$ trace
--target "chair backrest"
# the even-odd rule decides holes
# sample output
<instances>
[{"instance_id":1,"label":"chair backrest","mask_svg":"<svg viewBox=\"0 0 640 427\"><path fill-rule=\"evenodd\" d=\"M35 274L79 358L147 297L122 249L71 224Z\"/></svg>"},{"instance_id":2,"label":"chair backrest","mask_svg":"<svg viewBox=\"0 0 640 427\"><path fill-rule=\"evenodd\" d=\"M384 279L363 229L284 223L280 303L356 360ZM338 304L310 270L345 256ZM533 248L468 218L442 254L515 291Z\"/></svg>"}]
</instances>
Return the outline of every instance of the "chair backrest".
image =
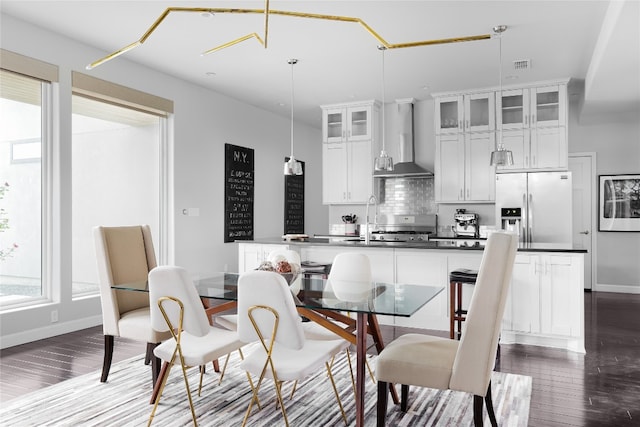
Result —
<instances>
[{"instance_id":1,"label":"chair backrest","mask_svg":"<svg viewBox=\"0 0 640 427\"><path fill-rule=\"evenodd\" d=\"M273 263L276 259L280 256L284 257L289 263L294 263L299 266L301 264L300 255L296 251L285 249L278 248L270 252L267 258L267 260Z\"/></svg>"},{"instance_id":2,"label":"chair backrest","mask_svg":"<svg viewBox=\"0 0 640 427\"><path fill-rule=\"evenodd\" d=\"M103 327L105 334L119 336L117 323L121 313L149 306L149 299L147 294L124 291L115 291L110 287L116 284L139 282L146 282L149 271L156 266L156 259L149 225L142 225L138 226L108 227L97 226L93 228L103 317Z\"/></svg>"},{"instance_id":3,"label":"chair backrest","mask_svg":"<svg viewBox=\"0 0 640 427\"><path fill-rule=\"evenodd\" d=\"M257 341L259 338L248 316L249 307L260 305L271 307L279 314L279 324L275 340L279 344L292 349L299 349L304 346L305 338L293 298L286 281L283 277L274 272L256 270L243 273L238 280L238 332L240 340L247 343ZM265 338L270 337L273 326L273 315L263 310L258 310L253 313L259 328Z\"/></svg>"},{"instance_id":4,"label":"chair backrest","mask_svg":"<svg viewBox=\"0 0 640 427\"><path fill-rule=\"evenodd\" d=\"M464 391L485 397L493 369L504 310L518 244L518 236L512 233L500 232L494 232L487 240L465 323L466 327L461 339L454 363L452 376L450 382L450 389Z\"/></svg>"},{"instance_id":5,"label":"chair backrest","mask_svg":"<svg viewBox=\"0 0 640 427\"><path fill-rule=\"evenodd\" d=\"M170 330L157 304L158 299L166 296L176 298L181 301L184 307L183 330L194 336L205 336L210 330L210 325L202 303L194 283L184 268L175 266L158 266L149 273L149 298L152 303L150 307L151 325L155 331L164 332ZM175 326L179 325L180 310L178 305L169 301L163 306L171 323Z\"/></svg>"},{"instance_id":6,"label":"chair backrest","mask_svg":"<svg viewBox=\"0 0 640 427\"><path fill-rule=\"evenodd\" d=\"M348 252L337 254L334 258L325 288L323 293L330 298L332 294L340 300L348 302L359 302L367 299L371 294L372 289L371 284L372 277L369 257L363 253Z\"/></svg>"},{"instance_id":7,"label":"chair backrest","mask_svg":"<svg viewBox=\"0 0 640 427\"><path fill-rule=\"evenodd\" d=\"M337 254L334 259L331 268L328 278L331 280L356 281L371 281L371 270L370 261L367 255L361 253L349 252Z\"/></svg>"}]
</instances>

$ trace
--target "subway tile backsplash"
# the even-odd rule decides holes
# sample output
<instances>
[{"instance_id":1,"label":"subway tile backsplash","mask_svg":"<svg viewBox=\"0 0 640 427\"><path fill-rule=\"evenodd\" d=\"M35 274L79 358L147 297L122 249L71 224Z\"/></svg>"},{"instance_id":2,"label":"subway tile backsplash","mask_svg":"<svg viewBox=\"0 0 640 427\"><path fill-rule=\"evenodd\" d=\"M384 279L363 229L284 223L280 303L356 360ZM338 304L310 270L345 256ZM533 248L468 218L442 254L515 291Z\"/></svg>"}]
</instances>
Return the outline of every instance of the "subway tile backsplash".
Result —
<instances>
[{"instance_id":1,"label":"subway tile backsplash","mask_svg":"<svg viewBox=\"0 0 640 427\"><path fill-rule=\"evenodd\" d=\"M379 199L380 203L378 207L380 214L391 215L424 214L431 214L436 213L436 209L434 187L434 182L433 178L423 178L397 177L383 179L379 187Z\"/></svg>"}]
</instances>

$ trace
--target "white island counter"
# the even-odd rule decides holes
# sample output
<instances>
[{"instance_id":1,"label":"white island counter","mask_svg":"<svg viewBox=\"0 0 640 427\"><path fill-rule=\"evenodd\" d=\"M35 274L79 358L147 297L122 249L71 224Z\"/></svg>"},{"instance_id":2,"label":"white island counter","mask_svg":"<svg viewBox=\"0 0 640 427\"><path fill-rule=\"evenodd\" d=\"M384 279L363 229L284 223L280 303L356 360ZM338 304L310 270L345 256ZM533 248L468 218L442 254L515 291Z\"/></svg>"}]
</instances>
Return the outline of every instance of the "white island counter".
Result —
<instances>
[{"instance_id":1,"label":"white island counter","mask_svg":"<svg viewBox=\"0 0 640 427\"><path fill-rule=\"evenodd\" d=\"M515 260L510 292L504 316L501 340L502 344L519 343L559 348L584 353L584 250L554 245L537 244L520 247ZM410 244L374 244L366 245L356 242L331 242L327 239L310 239L306 241L284 241L273 237L239 244L239 272L257 268L270 251L278 247L286 247L299 252L303 261L331 263L336 254L343 252L360 252L369 255L374 280L397 283L447 286L447 290L410 318L379 318L380 323L400 326L449 331L448 276L450 271L459 268L478 269L482 258L483 245L460 248L444 242L431 242L420 245ZM465 307L473 291L472 285L463 289Z\"/></svg>"}]
</instances>

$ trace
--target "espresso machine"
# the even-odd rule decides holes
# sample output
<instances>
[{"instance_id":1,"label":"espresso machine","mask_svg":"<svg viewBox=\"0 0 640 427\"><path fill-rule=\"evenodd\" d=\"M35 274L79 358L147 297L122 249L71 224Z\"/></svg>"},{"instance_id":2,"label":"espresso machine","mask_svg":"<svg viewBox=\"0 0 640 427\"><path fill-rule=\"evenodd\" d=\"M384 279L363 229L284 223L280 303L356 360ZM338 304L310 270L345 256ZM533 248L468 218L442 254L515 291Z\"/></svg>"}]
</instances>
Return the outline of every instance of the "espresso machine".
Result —
<instances>
[{"instance_id":1,"label":"espresso machine","mask_svg":"<svg viewBox=\"0 0 640 427\"><path fill-rule=\"evenodd\" d=\"M479 217L477 213L467 213L465 209L457 209L454 215L454 219L455 223L453 230L455 237L460 237L479 238Z\"/></svg>"}]
</instances>

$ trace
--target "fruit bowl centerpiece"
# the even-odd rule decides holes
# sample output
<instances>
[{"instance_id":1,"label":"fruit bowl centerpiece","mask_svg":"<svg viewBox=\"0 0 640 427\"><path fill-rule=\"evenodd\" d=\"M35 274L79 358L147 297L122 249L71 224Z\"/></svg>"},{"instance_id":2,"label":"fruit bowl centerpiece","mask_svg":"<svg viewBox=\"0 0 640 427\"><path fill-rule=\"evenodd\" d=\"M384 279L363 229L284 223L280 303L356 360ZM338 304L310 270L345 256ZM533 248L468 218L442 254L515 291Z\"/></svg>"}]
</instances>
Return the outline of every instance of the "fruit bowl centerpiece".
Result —
<instances>
[{"instance_id":1,"label":"fruit bowl centerpiece","mask_svg":"<svg viewBox=\"0 0 640 427\"><path fill-rule=\"evenodd\" d=\"M301 268L298 264L288 262L286 259L277 259L273 261L263 261L257 270L271 271L280 274L286 281L290 286L300 274Z\"/></svg>"}]
</instances>

